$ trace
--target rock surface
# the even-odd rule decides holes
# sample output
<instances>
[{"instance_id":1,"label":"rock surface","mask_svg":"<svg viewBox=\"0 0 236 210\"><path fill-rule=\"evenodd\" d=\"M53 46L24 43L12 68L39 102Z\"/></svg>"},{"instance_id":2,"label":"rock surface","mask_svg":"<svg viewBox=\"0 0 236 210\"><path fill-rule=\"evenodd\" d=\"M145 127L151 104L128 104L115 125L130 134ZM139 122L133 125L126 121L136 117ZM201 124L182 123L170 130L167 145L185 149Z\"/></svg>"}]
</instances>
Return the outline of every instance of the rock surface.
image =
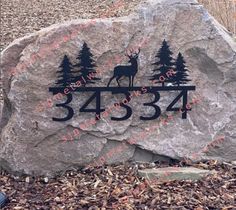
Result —
<instances>
[{"instance_id":1,"label":"rock surface","mask_svg":"<svg viewBox=\"0 0 236 210\"><path fill-rule=\"evenodd\" d=\"M149 169L139 170L138 172L139 176L143 177L149 180L153 181L157 180L163 182L167 181L180 180L199 180L203 177L215 172L207 170L204 170L192 167L165 167L167 168Z\"/></svg>"},{"instance_id":2,"label":"rock surface","mask_svg":"<svg viewBox=\"0 0 236 210\"><path fill-rule=\"evenodd\" d=\"M224 28L209 15L203 7L193 0L150 0L141 4L134 13L126 17L88 20L76 20L55 25L23 38L16 40L1 53L1 74L3 83L4 97L1 117L0 166L9 170L37 175L45 174L52 175L60 171L76 166L83 166L89 164L113 163L133 159L153 161L157 155L177 159L187 158L194 161L206 159L215 159L229 161L236 160L236 45ZM174 114L173 118L166 125L158 119L150 121L143 121L139 119L140 115L155 113L151 107L145 108L142 104L153 100L152 94L147 94L133 98L129 105L133 108L133 115L127 121L111 121L110 116L123 116L126 112L113 110L109 117L104 117L93 125L85 127L80 126L87 120L94 119L94 113L80 113L79 109L91 95L87 93L74 93L71 105L76 113L71 120L64 122L54 122L51 117L64 116L66 112L55 107L56 102L48 88L54 86L58 68L65 54L71 59L72 64L76 64L76 58L85 41L93 53L96 64L102 71L99 83L87 86L106 86L113 73L113 68L119 63L129 62L124 54L127 49L141 47L139 58L139 69L134 82L134 86L145 86L150 85L149 79L152 74L152 64L159 49L164 39L168 42L175 58L180 51L185 59L188 67L192 85L196 85L196 92L189 92L189 100L200 95L200 102L193 106L186 120L181 119L181 113ZM164 116L166 108L177 95L173 92L161 93L160 107ZM122 98L105 92L102 98L102 106L110 106ZM62 141L65 136L76 141ZM149 128L158 125L155 131L149 132ZM127 79L123 79L122 85L127 85ZM75 128L81 135L75 136ZM219 135L224 137L222 141L218 141ZM130 138L136 138L132 144ZM112 81L112 86L117 85ZM145 157L140 158L143 153Z\"/></svg>"}]
</instances>

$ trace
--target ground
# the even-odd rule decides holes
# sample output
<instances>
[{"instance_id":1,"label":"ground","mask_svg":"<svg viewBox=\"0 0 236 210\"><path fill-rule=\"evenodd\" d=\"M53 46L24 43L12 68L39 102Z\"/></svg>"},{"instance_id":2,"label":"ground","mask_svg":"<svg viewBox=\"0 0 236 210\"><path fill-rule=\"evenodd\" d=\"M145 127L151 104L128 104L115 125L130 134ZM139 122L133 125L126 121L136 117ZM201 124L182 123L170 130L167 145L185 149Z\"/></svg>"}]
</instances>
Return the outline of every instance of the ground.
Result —
<instances>
[{"instance_id":1,"label":"ground","mask_svg":"<svg viewBox=\"0 0 236 210\"><path fill-rule=\"evenodd\" d=\"M205 178L199 181L175 181L162 183L150 181L139 177L137 174L137 169L165 166L163 163L149 164L135 164L129 163L113 166L108 166L70 171L63 174L54 179L48 179L44 177L20 177L12 176L3 172L0 176L0 181L1 191L6 193L10 198L10 204L3 210L10 210L15 209L19 210L34 209L68 209L72 210L77 209L101 210L110 209L122 209L126 210L139 209L147 210L162 209L187 209L201 210L205 209L210 210L220 209L224 210L231 209L236 209L236 165L225 163L220 164L216 161L205 162L191 165L201 169L217 170L214 175L209 175ZM170 164L175 167L187 166L185 162Z\"/></svg>"}]
</instances>

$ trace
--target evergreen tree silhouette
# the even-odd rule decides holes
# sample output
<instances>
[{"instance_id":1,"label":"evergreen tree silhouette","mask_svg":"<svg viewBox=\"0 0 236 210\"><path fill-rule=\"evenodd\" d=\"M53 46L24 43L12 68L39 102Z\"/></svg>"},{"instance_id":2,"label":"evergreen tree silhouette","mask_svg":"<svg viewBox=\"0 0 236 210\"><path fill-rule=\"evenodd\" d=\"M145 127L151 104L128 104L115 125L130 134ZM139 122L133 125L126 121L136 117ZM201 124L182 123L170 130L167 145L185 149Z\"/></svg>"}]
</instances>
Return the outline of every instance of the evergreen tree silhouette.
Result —
<instances>
[{"instance_id":1,"label":"evergreen tree silhouette","mask_svg":"<svg viewBox=\"0 0 236 210\"><path fill-rule=\"evenodd\" d=\"M180 52L177 57L177 59L175 63L176 67L175 66L176 73L174 79L174 83L172 84L180 86L182 84L186 84L188 81L192 81L186 78L189 76L186 71L190 71L186 68L185 62L186 63L182 54Z\"/></svg>"},{"instance_id":2,"label":"evergreen tree silhouette","mask_svg":"<svg viewBox=\"0 0 236 210\"><path fill-rule=\"evenodd\" d=\"M62 62L59 67L60 68L62 69L57 72L57 73L61 74L60 75L57 82L55 83L61 86L66 87L68 85L70 85L73 79L73 74L71 70L73 69L73 66L70 61L68 57L66 56L68 55L65 55Z\"/></svg>"},{"instance_id":3,"label":"evergreen tree silhouette","mask_svg":"<svg viewBox=\"0 0 236 210\"><path fill-rule=\"evenodd\" d=\"M159 72L159 73L153 75L151 79L149 80L156 80L159 82L157 83L162 83L162 86L164 86L164 83L167 82L172 82L172 78L168 78L166 75L167 72L171 69L173 69L174 62L172 56L173 53L172 52L170 49L168 44L166 40L164 38L164 42L163 40L162 45L157 54L155 57L159 60L151 65L153 65L156 67L153 71L154 73ZM165 77L165 81L158 81L161 75Z\"/></svg>"},{"instance_id":4,"label":"evergreen tree silhouette","mask_svg":"<svg viewBox=\"0 0 236 210\"><path fill-rule=\"evenodd\" d=\"M96 68L95 62L93 58L93 54L90 52L90 48L88 46L86 42L84 42L82 49L81 49L77 58L77 59L79 62L74 66L79 68L79 71L77 71L81 74L75 78L76 81L80 80L81 81L86 81L85 83L83 82L84 87L87 83L96 83L93 81L98 80L100 80L101 79L96 77L96 73L95 66Z\"/></svg>"}]
</instances>

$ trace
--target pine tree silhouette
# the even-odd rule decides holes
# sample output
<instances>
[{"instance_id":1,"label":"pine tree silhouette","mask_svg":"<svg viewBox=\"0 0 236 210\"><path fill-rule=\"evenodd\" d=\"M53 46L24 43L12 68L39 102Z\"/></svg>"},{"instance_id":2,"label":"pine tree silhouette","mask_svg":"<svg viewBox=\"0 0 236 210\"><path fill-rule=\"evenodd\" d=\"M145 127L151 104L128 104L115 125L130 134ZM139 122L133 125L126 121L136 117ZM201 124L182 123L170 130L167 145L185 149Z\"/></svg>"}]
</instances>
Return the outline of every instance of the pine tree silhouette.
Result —
<instances>
[{"instance_id":1,"label":"pine tree silhouette","mask_svg":"<svg viewBox=\"0 0 236 210\"><path fill-rule=\"evenodd\" d=\"M156 56L154 57L158 58L158 61L152 64L153 65L157 67L153 70L154 74L156 72L160 72L158 73L153 75L151 79L149 80L156 80L159 82L157 83L162 83L162 86L164 86L164 83L167 82L172 82L172 79L166 77L166 73L171 69L173 69L174 62L172 56L173 53L172 52L170 49L168 44L166 40L165 39L162 43L162 47L159 50ZM160 76L164 76L166 78L164 82L160 81L158 81L160 77Z\"/></svg>"},{"instance_id":2,"label":"pine tree silhouette","mask_svg":"<svg viewBox=\"0 0 236 210\"><path fill-rule=\"evenodd\" d=\"M174 79L174 83L172 84L180 86L181 84L185 84L189 81L192 81L186 78L189 76L186 71L190 71L186 68L185 62L186 63L182 54L180 53L179 52L177 59L175 63L176 67L175 66L176 73Z\"/></svg>"},{"instance_id":3,"label":"pine tree silhouette","mask_svg":"<svg viewBox=\"0 0 236 210\"><path fill-rule=\"evenodd\" d=\"M100 78L98 78L94 75L96 75L96 71L94 68L96 67L95 62L93 58L93 54L90 52L90 48L88 46L86 42L84 42L82 49L81 49L77 58L77 59L79 62L74 66L79 68L78 72L80 73L79 77L78 75L75 80L78 81L78 80L82 81L86 81L85 85L83 82L84 87L87 83L95 83L94 80L100 80Z\"/></svg>"},{"instance_id":4,"label":"pine tree silhouette","mask_svg":"<svg viewBox=\"0 0 236 210\"><path fill-rule=\"evenodd\" d=\"M61 86L66 87L68 85L70 85L73 79L73 74L71 70L73 69L73 65L71 63L68 57L66 56L68 55L65 55L62 62L59 67L62 69L57 72L57 73L61 74L60 75L57 82L55 83Z\"/></svg>"}]
</instances>

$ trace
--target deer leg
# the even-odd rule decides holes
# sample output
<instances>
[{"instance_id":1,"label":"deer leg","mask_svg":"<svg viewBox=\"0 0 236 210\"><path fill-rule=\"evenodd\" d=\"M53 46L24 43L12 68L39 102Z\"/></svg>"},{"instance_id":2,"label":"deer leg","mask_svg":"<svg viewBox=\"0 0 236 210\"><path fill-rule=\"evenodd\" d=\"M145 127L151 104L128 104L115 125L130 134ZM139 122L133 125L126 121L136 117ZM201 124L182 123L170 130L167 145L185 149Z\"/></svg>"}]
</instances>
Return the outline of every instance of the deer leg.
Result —
<instances>
[{"instance_id":1,"label":"deer leg","mask_svg":"<svg viewBox=\"0 0 236 210\"><path fill-rule=\"evenodd\" d=\"M132 78L132 86L133 88L134 77L133 75Z\"/></svg>"},{"instance_id":2,"label":"deer leg","mask_svg":"<svg viewBox=\"0 0 236 210\"><path fill-rule=\"evenodd\" d=\"M131 78L133 77L129 76L129 87L131 87Z\"/></svg>"},{"instance_id":3,"label":"deer leg","mask_svg":"<svg viewBox=\"0 0 236 210\"><path fill-rule=\"evenodd\" d=\"M114 75L109 81L107 86L108 88L111 82L115 77Z\"/></svg>"},{"instance_id":4,"label":"deer leg","mask_svg":"<svg viewBox=\"0 0 236 210\"><path fill-rule=\"evenodd\" d=\"M119 88L120 86L119 79L122 77L117 77L116 80L118 84Z\"/></svg>"}]
</instances>

